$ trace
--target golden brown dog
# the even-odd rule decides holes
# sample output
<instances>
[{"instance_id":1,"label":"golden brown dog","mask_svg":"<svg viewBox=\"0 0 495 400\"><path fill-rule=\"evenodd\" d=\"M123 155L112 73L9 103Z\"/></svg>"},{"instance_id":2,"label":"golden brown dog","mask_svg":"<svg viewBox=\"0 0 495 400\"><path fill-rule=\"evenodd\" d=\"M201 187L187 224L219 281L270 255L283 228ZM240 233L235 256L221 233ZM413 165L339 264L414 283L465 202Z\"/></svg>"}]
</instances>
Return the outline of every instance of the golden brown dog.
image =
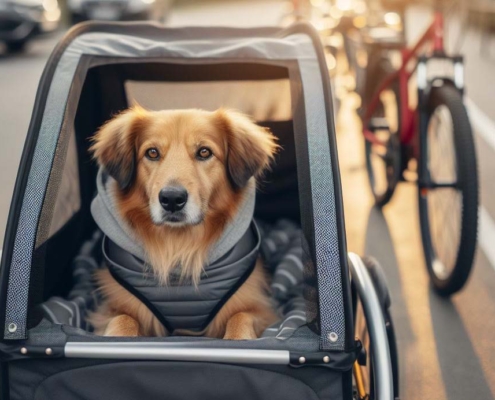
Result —
<instances>
[{"instance_id":1,"label":"golden brown dog","mask_svg":"<svg viewBox=\"0 0 495 400\"><path fill-rule=\"evenodd\" d=\"M120 114L105 124L94 137L91 149L99 165L107 170L116 180L114 192L120 214L142 241L154 272L165 286L172 269L180 265L182 276L198 282L210 248L221 235L225 226L234 217L248 187L269 165L278 147L272 134L238 112L222 109L212 112L198 110L148 111L136 106ZM276 318L267 293L267 281L260 260L249 277L224 305L203 333L207 336L228 339L255 339ZM97 332L109 336L163 336L167 334L164 327L146 306L114 280L107 269L102 269L96 277L105 301L91 317ZM163 197L163 192L172 189L173 200Z\"/></svg>"}]
</instances>

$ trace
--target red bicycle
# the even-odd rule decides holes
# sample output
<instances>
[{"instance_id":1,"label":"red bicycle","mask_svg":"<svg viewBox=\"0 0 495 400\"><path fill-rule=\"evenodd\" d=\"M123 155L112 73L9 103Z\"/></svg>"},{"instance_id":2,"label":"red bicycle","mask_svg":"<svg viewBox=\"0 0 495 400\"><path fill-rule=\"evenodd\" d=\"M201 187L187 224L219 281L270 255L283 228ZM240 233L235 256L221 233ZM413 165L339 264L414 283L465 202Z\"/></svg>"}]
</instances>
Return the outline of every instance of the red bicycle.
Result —
<instances>
[{"instance_id":1,"label":"red bicycle","mask_svg":"<svg viewBox=\"0 0 495 400\"><path fill-rule=\"evenodd\" d=\"M399 181L410 180L411 170L416 171L418 191L420 226L426 264L435 290L441 295L448 296L461 289L466 282L473 264L477 239L478 203L478 183L476 153L471 126L463 100L464 81L463 70L463 58L459 56L448 56L444 49L444 15L437 6L431 25L412 47L405 47L404 41L368 40L368 60L362 102L361 114L366 153L366 162L371 188L377 205L381 207L390 200ZM414 73L417 81L417 105L411 102L409 96L409 83ZM394 51L400 54L400 67L394 69L390 58Z\"/></svg>"}]
</instances>

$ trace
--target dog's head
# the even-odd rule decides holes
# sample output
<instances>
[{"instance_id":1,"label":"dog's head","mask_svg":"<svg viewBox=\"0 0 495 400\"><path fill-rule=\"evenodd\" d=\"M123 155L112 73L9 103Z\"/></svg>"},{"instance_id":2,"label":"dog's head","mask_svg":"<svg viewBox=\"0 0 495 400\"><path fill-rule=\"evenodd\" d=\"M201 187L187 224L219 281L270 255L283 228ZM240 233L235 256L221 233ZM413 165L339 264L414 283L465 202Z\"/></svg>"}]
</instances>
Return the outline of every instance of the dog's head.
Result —
<instances>
[{"instance_id":1,"label":"dog's head","mask_svg":"<svg viewBox=\"0 0 495 400\"><path fill-rule=\"evenodd\" d=\"M133 107L117 116L102 126L93 139L92 151L99 164L116 180L121 203L134 204L134 213L146 214L154 225L166 225L172 227L183 227L201 224L208 215L217 217L234 209L250 179L259 176L264 169L268 167L278 146L273 135L267 130L257 125L244 115L234 111L222 109L212 112L198 110L148 111L138 107Z\"/></svg>"}]
</instances>

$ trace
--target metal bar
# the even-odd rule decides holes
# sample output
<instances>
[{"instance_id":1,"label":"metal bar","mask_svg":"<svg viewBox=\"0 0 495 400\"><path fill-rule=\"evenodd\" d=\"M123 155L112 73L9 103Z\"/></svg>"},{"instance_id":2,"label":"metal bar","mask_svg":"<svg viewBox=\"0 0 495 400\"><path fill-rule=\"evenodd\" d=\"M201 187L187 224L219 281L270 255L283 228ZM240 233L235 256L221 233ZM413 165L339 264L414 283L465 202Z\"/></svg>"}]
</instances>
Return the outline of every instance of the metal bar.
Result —
<instances>
[{"instance_id":1,"label":"metal bar","mask_svg":"<svg viewBox=\"0 0 495 400\"><path fill-rule=\"evenodd\" d=\"M417 54L419 50L426 42L430 41L434 38L435 30L436 25L433 22L424 33L423 35L416 43L412 48L405 49L405 53L403 59L403 63L401 68L405 68L411 59Z\"/></svg>"},{"instance_id":2,"label":"metal bar","mask_svg":"<svg viewBox=\"0 0 495 400\"><path fill-rule=\"evenodd\" d=\"M370 130L368 129L364 129L363 132L363 134L366 140L371 143L377 145L386 146L386 143L383 141L377 138L375 134Z\"/></svg>"},{"instance_id":3,"label":"metal bar","mask_svg":"<svg viewBox=\"0 0 495 400\"><path fill-rule=\"evenodd\" d=\"M410 127L412 118L411 112L409 108L409 94L408 85L409 77L408 73L405 68L406 68L407 63L403 62L403 67L399 71L398 77L399 83L399 95L400 99L398 99L400 107L398 111L400 116L400 130L399 135L401 143L407 144L411 138L412 129L411 131ZM404 61L406 56L405 51L402 51L401 55Z\"/></svg>"},{"instance_id":4,"label":"metal bar","mask_svg":"<svg viewBox=\"0 0 495 400\"><path fill-rule=\"evenodd\" d=\"M392 366L387 334L384 317L377 294L370 276L364 264L359 256L353 253L349 253L349 258L351 262L349 263L351 275L364 311L367 326L373 348L373 361L376 395L375 400L393 400L394 398Z\"/></svg>"},{"instance_id":5,"label":"metal bar","mask_svg":"<svg viewBox=\"0 0 495 400\"><path fill-rule=\"evenodd\" d=\"M359 400L364 400L368 398L368 395L365 388L361 367L358 362L359 361L355 361L353 365L353 371L357 389Z\"/></svg>"},{"instance_id":6,"label":"metal bar","mask_svg":"<svg viewBox=\"0 0 495 400\"><path fill-rule=\"evenodd\" d=\"M444 53L444 20L442 12L436 11L434 15L434 20L432 24L433 30L433 48L434 52L439 53Z\"/></svg>"},{"instance_id":7,"label":"metal bar","mask_svg":"<svg viewBox=\"0 0 495 400\"><path fill-rule=\"evenodd\" d=\"M380 99L380 94L388 87L389 87L394 80L397 79L400 69L389 75L387 77L380 85L378 89L374 94L370 102L370 103L367 107L366 112L363 119L363 126L368 126L369 121L379 103Z\"/></svg>"},{"instance_id":8,"label":"metal bar","mask_svg":"<svg viewBox=\"0 0 495 400\"><path fill-rule=\"evenodd\" d=\"M427 41L432 40L432 38L435 33L435 25L433 22L412 48L407 48L402 51L402 65L398 70L388 76L380 85L377 90L373 95L363 118L363 126L368 126L368 123L376 108L380 99L380 94L392 84L397 79L402 75L405 76L410 76L411 72L406 71L408 62L415 56L418 51ZM402 110L407 108L408 100L405 104L401 102L403 104L400 104L401 110L399 111L402 115ZM404 122L401 134L401 138L406 134L405 130L407 129Z\"/></svg>"},{"instance_id":9,"label":"metal bar","mask_svg":"<svg viewBox=\"0 0 495 400\"><path fill-rule=\"evenodd\" d=\"M430 182L426 182L418 181L418 187L422 189L429 189L450 188L458 188L458 183L456 182L446 182L442 183Z\"/></svg>"},{"instance_id":10,"label":"metal bar","mask_svg":"<svg viewBox=\"0 0 495 400\"><path fill-rule=\"evenodd\" d=\"M184 348L175 343L171 346L163 343L149 342L144 343L134 342L68 342L65 346L64 352L66 357L72 358L120 359L179 361L192 361L226 363L247 364L253 364L290 365L290 351L282 350L238 349L202 348L186 347L188 345L183 343Z\"/></svg>"},{"instance_id":11,"label":"metal bar","mask_svg":"<svg viewBox=\"0 0 495 400\"><path fill-rule=\"evenodd\" d=\"M459 90L463 90L464 88L464 65L462 61L455 61L454 66L454 81L455 85Z\"/></svg>"}]
</instances>

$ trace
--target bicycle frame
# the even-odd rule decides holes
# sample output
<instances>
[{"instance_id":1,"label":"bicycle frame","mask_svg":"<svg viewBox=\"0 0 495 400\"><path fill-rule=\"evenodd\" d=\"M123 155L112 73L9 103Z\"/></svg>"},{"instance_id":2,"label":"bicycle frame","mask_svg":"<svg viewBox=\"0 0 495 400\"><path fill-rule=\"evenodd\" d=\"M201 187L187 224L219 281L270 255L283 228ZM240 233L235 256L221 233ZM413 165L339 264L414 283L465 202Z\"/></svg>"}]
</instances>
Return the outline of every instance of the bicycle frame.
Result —
<instances>
[{"instance_id":1,"label":"bicycle frame","mask_svg":"<svg viewBox=\"0 0 495 400\"><path fill-rule=\"evenodd\" d=\"M378 89L373 95L364 115L362 119L363 131L364 137L372 144L387 145L377 138L369 128L371 118L380 102L380 97L381 93L390 87L392 83L398 80L399 84L400 102L400 118L401 122L399 135L401 144L409 144L415 135L417 122L417 110L412 110L409 106L409 97L408 82L417 67L417 62L413 68L408 68L410 61L414 58L418 58L423 46L428 43L432 43L432 49L435 54L444 54L444 34L443 30L444 22L443 14L439 11L435 11L433 21L420 39L412 47L401 49L402 64L400 68L396 71L388 76L380 85Z\"/></svg>"}]
</instances>

